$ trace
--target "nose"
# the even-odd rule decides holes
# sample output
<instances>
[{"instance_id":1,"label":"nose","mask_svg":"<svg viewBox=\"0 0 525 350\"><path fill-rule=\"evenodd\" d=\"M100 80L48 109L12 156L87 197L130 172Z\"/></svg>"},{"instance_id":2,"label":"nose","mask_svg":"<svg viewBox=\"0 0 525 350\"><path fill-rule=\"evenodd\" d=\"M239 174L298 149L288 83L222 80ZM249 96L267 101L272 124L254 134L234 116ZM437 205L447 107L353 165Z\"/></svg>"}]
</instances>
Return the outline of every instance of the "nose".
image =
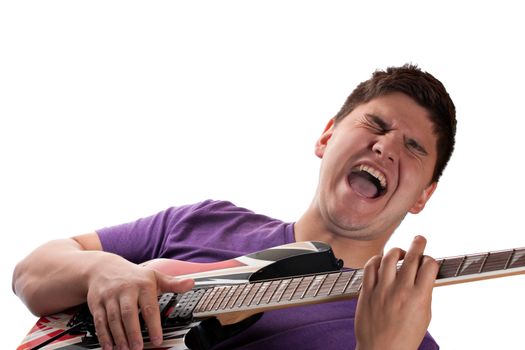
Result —
<instances>
[{"instance_id":1,"label":"nose","mask_svg":"<svg viewBox=\"0 0 525 350\"><path fill-rule=\"evenodd\" d=\"M398 158L398 150L399 146L398 146L396 141L392 135L383 135L375 141L372 146L372 151L378 155L378 156L383 157L393 162L396 162Z\"/></svg>"}]
</instances>

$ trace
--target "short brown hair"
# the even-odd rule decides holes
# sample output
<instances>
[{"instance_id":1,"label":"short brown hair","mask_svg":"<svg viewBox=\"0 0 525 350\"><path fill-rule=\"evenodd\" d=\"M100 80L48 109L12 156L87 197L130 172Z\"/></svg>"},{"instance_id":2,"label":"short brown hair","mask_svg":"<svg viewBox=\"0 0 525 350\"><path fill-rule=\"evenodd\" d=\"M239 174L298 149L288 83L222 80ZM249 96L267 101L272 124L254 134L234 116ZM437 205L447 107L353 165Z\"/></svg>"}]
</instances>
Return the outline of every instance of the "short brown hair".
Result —
<instances>
[{"instance_id":1,"label":"short brown hair","mask_svg":"<svg viewBox=\"0 0 525 350\"><path fill-rule=\"evenodd\" d=\"M434 132L437 136L437 158L431 182L438 181L453 152L455 142L456 124L455 106L442 83L429 73L423 71L414 64L406 64L400 67L390 67L383 71L379 70L375 71L370 79L359 84L349 96L340 110L334 118L336 124L350 113L358 106L375 98L394 92L400 92L407 95L429 111L429 116L434 126Z\"/></svg>"}]
</instances>

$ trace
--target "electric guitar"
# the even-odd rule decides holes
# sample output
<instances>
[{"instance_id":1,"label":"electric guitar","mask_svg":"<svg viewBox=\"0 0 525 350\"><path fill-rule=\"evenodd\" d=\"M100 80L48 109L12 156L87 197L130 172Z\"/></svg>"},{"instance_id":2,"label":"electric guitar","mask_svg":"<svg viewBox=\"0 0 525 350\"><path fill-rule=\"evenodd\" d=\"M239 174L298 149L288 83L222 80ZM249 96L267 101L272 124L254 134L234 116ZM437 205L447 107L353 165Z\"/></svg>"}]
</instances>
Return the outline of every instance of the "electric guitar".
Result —
<instances>
[{"instance_id":1,"label":"electric guitar","mask_svg":"<svg viewBox=\"0 0 525 350\"><path fill-rule=\"evenodd\" d=\"M156 350L208 349L229 337L233 336L256 322L264 311L302 305L327 302L358 297L364 271L343 269L343 262L335 257L329 245L319 242L299 242L272 248L222 262L202 264L165 259L158 259L142 264L167 274L195 279L195 288L185 293L165 293L158 297L164 340L161 347L155 347L149 341L147 330L143 329L144 348ZM57 314L41 317L16 350L56 349L67 350L100 349L92 318L85 304ZM440 267L435 284L437 286L525 273L525 248L507 250L438 259Z\"/></svg>"}]
</instances>

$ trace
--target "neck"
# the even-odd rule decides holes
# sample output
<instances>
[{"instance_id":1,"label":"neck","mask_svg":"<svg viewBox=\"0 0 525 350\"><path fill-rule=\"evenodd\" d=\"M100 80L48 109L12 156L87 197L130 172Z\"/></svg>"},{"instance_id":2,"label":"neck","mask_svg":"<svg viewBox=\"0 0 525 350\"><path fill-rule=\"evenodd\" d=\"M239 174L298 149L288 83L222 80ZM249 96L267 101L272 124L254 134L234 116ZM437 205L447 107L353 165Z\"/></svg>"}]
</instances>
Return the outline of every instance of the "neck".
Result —
<instances>
[{"instance_id":1,"label":"neck","mask_svg":"<svg viewBox=\"0 0 525 350\"><path fill-rule=\"evenodd\" d=\"M377 235L360 231L346 231L333 225L327 224L318 210L312 205L294 225L295 237L296 241L322 241L330 245L334 252L335 256L344 260L344 266L351 268L362 268L369 259L375 255L382 254L385 245L392 233L388 233L381 235Z\"/></svg>"}]
</instances>

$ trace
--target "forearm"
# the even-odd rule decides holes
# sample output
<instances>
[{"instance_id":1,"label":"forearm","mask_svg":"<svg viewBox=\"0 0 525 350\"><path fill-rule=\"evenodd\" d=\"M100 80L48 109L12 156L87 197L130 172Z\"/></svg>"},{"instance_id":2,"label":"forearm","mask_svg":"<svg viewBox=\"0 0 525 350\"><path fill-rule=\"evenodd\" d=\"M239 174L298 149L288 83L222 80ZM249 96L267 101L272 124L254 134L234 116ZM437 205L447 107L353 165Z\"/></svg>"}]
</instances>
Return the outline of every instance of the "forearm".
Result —
<instances>
[{"instance_id":1,"label":"forearm","mask_svg":"<svg viewBox=\"0 0 525 350\"><path fill-rule=\"evenodd\" d=\"M90 274L95 273L100 267L110 263L116 259L123 259L115 255L100 251L85 251L81 245L72 239L63 239L49 242L39 247L18 264L14 270L12 287L14 291L34 315L43 315L58 312L75 305L85 302L87 293Z\"/></svg>"}]
</instances>

